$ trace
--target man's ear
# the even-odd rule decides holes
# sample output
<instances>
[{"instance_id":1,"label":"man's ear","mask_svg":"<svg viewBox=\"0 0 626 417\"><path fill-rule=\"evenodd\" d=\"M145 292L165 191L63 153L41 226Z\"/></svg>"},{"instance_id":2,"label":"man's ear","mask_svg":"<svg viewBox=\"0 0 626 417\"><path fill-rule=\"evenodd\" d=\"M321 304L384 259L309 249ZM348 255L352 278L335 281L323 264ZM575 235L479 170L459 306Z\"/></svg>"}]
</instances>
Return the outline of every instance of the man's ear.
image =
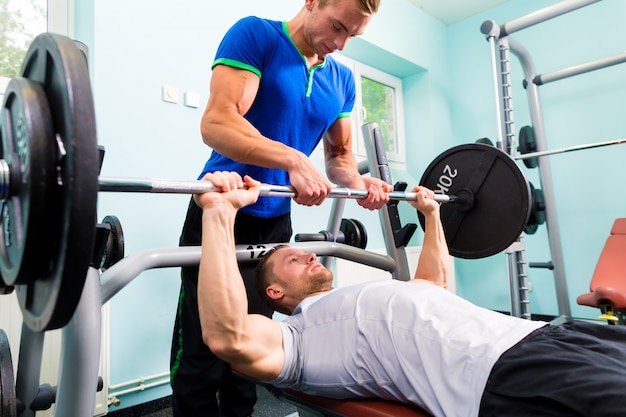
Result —
<instances>
[{"instance_id":1,"label":"man's ear","mask_svg":"<svg viewBox=\"0 0 626 417\"><path fill-rule=\"evenodd\" d=\"M305 6L306 8L309 12L313 10L316 0L305 0Z\"/></svg>"},{"instance_id":2,"label":"man's ear","mask_svg":"<svg viewBox=\"0 0 626 417\"><path fill-rule=\"evenodd\" d=\"M268 297L273 300L279 300L283 298L284 297L284 293L282 289L278 286L274 285L270 285L265 290Z\"/></svg>"}]
</instances>

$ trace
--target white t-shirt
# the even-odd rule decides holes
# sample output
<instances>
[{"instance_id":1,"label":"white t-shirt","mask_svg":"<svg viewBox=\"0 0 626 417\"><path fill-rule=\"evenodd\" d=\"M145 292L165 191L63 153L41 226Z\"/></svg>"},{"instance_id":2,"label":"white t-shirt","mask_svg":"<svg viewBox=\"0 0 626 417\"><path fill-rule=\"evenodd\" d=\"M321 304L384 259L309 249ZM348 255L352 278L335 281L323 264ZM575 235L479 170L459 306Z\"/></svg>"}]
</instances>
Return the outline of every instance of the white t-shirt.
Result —
<instances>
[{"instance_id":1,"label":"white t-shirt","mask_svg":"<svg viewBox=\"0 0 626 417\"><path fill-rule=\"evenodd\" d=\"M385 280L341 288L302 300L293 315L281 322L285 355L285 363L279 377L270 383L279 387L287 387L313 395L336 398L374 397L416 404L436 416L477 416L483 391L491 369L501 354L534 330L547 324L513 317L479 307L436 285L411 283L393 280Z\"/></svg>"}]
</instances>

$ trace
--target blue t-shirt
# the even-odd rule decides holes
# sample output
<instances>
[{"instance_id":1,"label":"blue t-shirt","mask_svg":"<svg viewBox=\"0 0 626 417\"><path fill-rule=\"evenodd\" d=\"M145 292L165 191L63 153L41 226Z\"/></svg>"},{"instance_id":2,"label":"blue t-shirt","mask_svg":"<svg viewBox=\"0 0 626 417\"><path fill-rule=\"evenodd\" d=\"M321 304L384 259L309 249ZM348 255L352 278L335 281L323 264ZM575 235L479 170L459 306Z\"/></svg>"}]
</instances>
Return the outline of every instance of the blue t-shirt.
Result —
<instances>
[{"instance_id":1,"label":"blue t-shirt","mask_svg":"<svg viewBox=\"0 0 626 417\"><path fill-rule=\"evenodd\" d=\"M226 65L251 71L260 77L260 87L254 102L244 117L266 137L283 143L308 155L313 151L328 129L338 118L350 116L355 101L355 89L353 73L328 55L323 63L310 68L305 58L296 47L288 32L286 22L272 21L255 17L246 17L237 22L226 34L219 47L213 65ZM199 178L206 173L221 170L236 171L243 175L247 174L263 183L275 185L290 185L287 172L279 169L271 169L239 163L213 151ZM266 218L278 216L290 212L291 198L261 197L256 204L241 209L247 214Z\"/></svg>"}]
</instances>

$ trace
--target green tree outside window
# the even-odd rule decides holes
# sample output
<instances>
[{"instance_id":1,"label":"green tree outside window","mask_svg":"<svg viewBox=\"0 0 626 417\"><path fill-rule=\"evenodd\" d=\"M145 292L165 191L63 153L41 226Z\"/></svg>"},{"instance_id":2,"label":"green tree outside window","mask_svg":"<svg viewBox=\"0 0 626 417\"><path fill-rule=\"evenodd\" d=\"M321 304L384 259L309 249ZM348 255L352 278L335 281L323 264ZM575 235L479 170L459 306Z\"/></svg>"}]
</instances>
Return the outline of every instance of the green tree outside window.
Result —
<instances>
[{"instance_id":1,"label":"green tree outside window","mask_svg":"<svg viewBox=\"0 0 626 417\"><path fill-rule=\"evenodd\" d=\"M386 153L398 153L397 144L397 139L395 123L394 98L394 89L384 84L365 77L361 77L362 99L363 106L365 109L365 122L376 122L380 129L385 147Z\"/></svg>"},{"instance_id":2,"label":"green tree outside window","mask_svg":"<svg viewBox=\"0 0 626 417\"><path fill-rule=\"evenodd\" d=\"M23 59L28 47L36 35L46 30L46 20L47 8L46 1L38 0L0 0L0 76L5 77L12 78L18 75L20 70Z\"/></svg>"}]
</instances>

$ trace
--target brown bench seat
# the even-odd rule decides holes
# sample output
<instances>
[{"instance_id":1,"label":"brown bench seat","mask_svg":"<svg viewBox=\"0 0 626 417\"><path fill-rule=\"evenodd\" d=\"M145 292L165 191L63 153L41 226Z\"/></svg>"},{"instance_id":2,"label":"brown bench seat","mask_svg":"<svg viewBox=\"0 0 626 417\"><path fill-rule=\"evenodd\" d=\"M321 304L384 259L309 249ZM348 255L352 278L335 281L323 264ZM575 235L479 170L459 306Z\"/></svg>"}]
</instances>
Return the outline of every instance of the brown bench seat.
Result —
<instances>
[{"instance_id":1,"label":"brown bench seat","mask_svg":"<svg viewBox=\"0 0 626 417\"><path fill-rule=\"evenodd\" d=\"M607 318L607 313L610 321L619 322L626 312L626 218L617 218L614 223L600 255L590 283L590 292L577 297L577 303L581 305L600 308L604 316L601 318Z\"/></svg>"},{"instance_id":2,"label":"brown bench seat","mask_svg":"<svg viewBox=\"0 0 626 417\"><path fill-rule=\"evenodd\" d=\"M308 395L303 393L287 389L283 389L281 394L285 400L289 401L298 405L307 407L321 414L325 417L432 417L431 414L427 413L415 405L377 399L352 399L348 400L342 399L333 399Z\"/></svg>"}]
</instances>

